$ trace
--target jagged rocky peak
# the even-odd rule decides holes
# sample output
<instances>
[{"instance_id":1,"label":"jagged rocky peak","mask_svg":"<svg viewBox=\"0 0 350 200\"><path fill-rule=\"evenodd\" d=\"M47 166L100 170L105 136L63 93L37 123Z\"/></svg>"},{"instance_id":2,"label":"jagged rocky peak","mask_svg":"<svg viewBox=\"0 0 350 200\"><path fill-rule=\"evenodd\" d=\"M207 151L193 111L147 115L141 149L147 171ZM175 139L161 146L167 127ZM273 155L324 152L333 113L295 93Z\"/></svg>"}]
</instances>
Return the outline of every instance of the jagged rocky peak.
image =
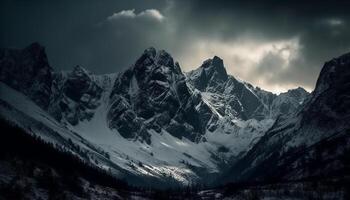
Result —
<instances>
[{"instance_id":1,"label":"jagged rocky peak","mask_svg":"<svg viewBox=\"0 0 350 200\"><path fill-rule=\"evenodd\" d=\"M304 110L305 114L304 121L314 121L314 118L318 120L318 125L322 127L326 126L328 128L333 127L335 122L339 125L337 127L343 127L338 124L342 122L346 124L350 119L350 112L348 108L350 107L350 52L341 56L330 61L326 62L321 71L318 79L316 85L313 95L310 101Z\"/></svg>"},{"instance_id":2,"label":"jagged rocky peak","mask_svg":"<svg viewBox=\"0 0 350 200\"><path fill-rule=\"evenodd\" d=\"M51 91L52 77L52 70L48 62L47 57L45 52L45 48L38 43L33 43L27 47L23 49L0 49L0 80L15 89L22 92L31 98L35 102L44 109L48 108Z\"/></svg>"},{"instance_id":3,"label":"jagged rocky peak","mask_svg":"<svg viewBox=\"0 0 350 200\"><path fill-rule=\"evenodd\" d=\"M53 93L51 97L51 101L49 109L49 113L53 116L58 120L66 121L71 124L75 125L84 120L89 120L94 116L94 111L100 104L100 100L104 89L100 87L92 77L93 77L92 73L78 65L73 68L73 70L67 73L58 73L54 74L53 89Z\"/></svg>"},{"instance_id":4,"label":"jagged rocky peak","mask_svg":"<svg viewBox=\"0 0 350 200\"><path fill-rule=\"evenodd\" d=\"M40 59L38 60L42 59L42 60L47 62L47 58L45 50L46 49L37 42L34 42L24 49L24 51L25 51L31 55L34 59Z\"/></svg>"},{"instance_id":5,"label":"jagged rocky peak","mask_svg":"<svg viewBox=\"0 0 350 200\"><path fill-rule=\"evenodd\" d=\"M216 56L215 55L212 59L208 59L204 61L202 65L198 68L188 73L189 80L194 87L201 91L205 91L209 88L211 89L219 87L228 79L228 76L225 68L222 59Z\"/></svg>"},{"instance_id":6,"label":"jagged rocky peak","mask_svg":"<svg viewBox=\"0 0 350 200\"><path fill-rule=\"evenodd\" d=\"M169 74L170 73L182 74L179 64L174 62L174 60L171 55L167 52L163 50L162 50L157 51L155 48L151 47L147 49L144 52L136 62L134 66L134 69L140 79L141 78L145 77L141 74L143 73L147 73L152 72L153 68L158 68L157 71L160 72Z\"/></svg>"},{"instance_id":7,"label":"jagged rocky peak","mask_svg":"<svg viewBox=\"0 0 350 200\"><path fill-rule=\"evenodd\" d=\"M334 175L334 170L338 172L342 158L347 152L349 142L347 142L350 128L350 55L349 53L325 63L318 78L315 90L310 95L302 88L293 89L279 95L274 101L278 107L284 109L285 105L293 105L292 97L301 96L306 94L307 100L292 115L279 117L274 124L265 134L261 140L244 156L242 160L235 164L229 175L232 179L252 177L270 177L295 179L302 179L306 177L323 177L330 172ZM310 159L313 166L312 170L307 169L310 165ZM242 173L237 174L238 170Z\"/></svg>"},{"instance_id":8,"label":"jagged rocky peak","mask_svg":"<svg viewBox=\"0 0 350 200\"><path fill-rule=\"evenodd\" d=\"M289 89L287 92L281 93L275 98L275 102L281 101L285 101L285 103L292 104L290 103L302 104L310 95L311 94L304 89L305 88L300 87L293 89ZM280 104L279 106L281 106Z\"/></svg>"},{"instance_id":9,"label":"jagged rocky peak","mask_svg":"<svg viewBox=\"0 0 350 200\"><path fill-rule=\"evenodd\" d=\"M99 99L101 95L102 91L102 88L101 88L93 81L91 77L91 73L82 67L78 65L68 74L68 77L64 85L64 91L67 96L73 100L77 102L81 101L84 102L88 102L92 99L90 98L95 98Z\"/></svg>"},{"instance_id":10,"label":"jagged rocky peak","mask_svg":"<svg viewBox=\"0 0 350 200\"><path fill-rule=\"evenodd\" d=\"M135 89L140 89L149 92L151 96L149 97L155 97L164 92L171 89L170 87L174 85L185 85L185 77L182 73L179 64L175 62L170 54L163 50L157 51L155 48L151 47L144 51L144 53L140 57L135 63L135 64L125 71L116 79L111 95L111 97L116 93L127 93L128 95L132 95L127 98L132 98L133 94L138 91Z\"/></svg>"},{"instance_id":11,"label":"jagged rocky peak","mask_svg":"<svg viewBox=\"0 0 350 200\"><path fill-rule=\"evenodd\" d=\"M289 89L286 93L290 94L289 95L297 98L302 97L308 96L310 93L305 90L305 89L301 87L298 87L294 89Z\"/></svg>"},{"instance_id":12,"label":"jagged rocky peak","mask_svg":"<svg viewBox=\"0 0 350 200\"><path fill-rule=\"evenodd\" d=\"M90 77L88 76L92 75L92 73L79 65L76 65L73 69L71 73L73 76L80 77Z\"/></svg>"},{"instance_id":13,"label":"jagged rocky peak","mask_svg":"<svg viewBox=\"0 0 350 200\"><path fill-rule=\"evenodd\" d=\"M350 93L350 90L348 90L350 86L349 81L350 83L350 53L347 53L326 63L320 73L320 75L317 81L315 91L315 95L320 95L321 93L328 92L332 92L328 90L333 90L334 92L338 91L338 93L337 94L342 92L346 94Z\"/></svg>"},{"instance_id":14,"label":"jagged rocky peak","mask_svg":"<svg viewBox=\"0 0 350 200\"><path fill-rule=\"evenodd\" d=\"M288 114L292 114L300 108L307 100L310 96L310 92L309 94L304 88L300 87L297 88L288 90L287 92L281 93L277 96L275 96L272 102L272 117L276 118L278 116L281 114L287 115Z\"/></svg>"},{"instance_id":15,"label":"jagged rocky peak","mask_svg":"<svg viewBox=\"0 0 350 200\"><path fill-rule=\"evenodd\" d=\"M154 47L150 47L146 49L145 49L143 54L153 58L156 56L157 51Z\"/></svg>"},{"instance_id":16,"label":"jagged rocky peak","mask_svg":"<svg viewBox=\"0 0 350 200\"><path fill-rule=\"evenodd\" d=\"M341 83L345 83L349 79L350 67L350 53L348 53L336 58L332 59L332 60L325 63L321 71L318 79L316 85L315 92L313 92L317 95L321 94L323 92L332 87L341 87Z\"/></svg>"},{"instance_id":17,"label":"jagged rocky peak","mask_svg":"<svg viewBox=\"0 0 350 200\"><path fill-rule=\"evenodd\" d=\"M148 58L149 58L155 62L160 65L168 66L170 67L174 66L174 62L172 57L169 53L164 50L161 50L157 51L154 47L150 47L146 49L143 54L140 58L141 61L144 56L145 56Z\"/></svg>"},{"instance_id":18,"label":"jagged rocky peak","mask_svg":"<svg viewBox=\"0 0 350 200\"><path fill-rule=\"evenodd\" d=\"M187 79L190 84L195 88L202 92L206 92L204 96L212 96L219 95L221 100L213 102L216 105L222 105L220 110L225 110L225 113L219 112L226 116L231 116L238 117L244 119L256 118L257 119L263 119L268 112L266 106L263 105L262 100L256 93L254 88L249 84L242 81L238 80L234 77L232 75L228 75L224 66L222 59L216 56L203 62L203 64L198 68L192 71L187 74ZM260 96L263 96L262 91Z\"/></svg>"},{"instance_id":19,"label":"jagged rocky peak","mask_svg":"<svg viewBox=\"0 0 350 200\"><path fill-rule=\"evenodd\" d=\"M217 56L215 56L211 59L205 60L201 67L205 69L207 77L213 77L216 79L224 81L228 78L226 70L223 63L223 60Z\"/></svg>"},{"instance_id":20,"label":"jagged rocky peak","mask_svg":"<svg viewBox=\"0 0 350 200\"><path fill-rule=\"evenodd\" d=\"M203 133L203 125L200 121L199 116L191 101L191 94L187 86L185 77L180 68L179 64L175 62L170 54L163 50L157 51L153 48L147 48L133 66L132 66L117 77L110 96L110 109L108 113L108 123L110 128L117 129L120 134L127 138L136 138L140 137L147 142L150 142L148 131L152 129L159 132L163 129L167 130L171 134L179 138L183 136L194 140L199 133Z\"/></svg>"}]
</instances>

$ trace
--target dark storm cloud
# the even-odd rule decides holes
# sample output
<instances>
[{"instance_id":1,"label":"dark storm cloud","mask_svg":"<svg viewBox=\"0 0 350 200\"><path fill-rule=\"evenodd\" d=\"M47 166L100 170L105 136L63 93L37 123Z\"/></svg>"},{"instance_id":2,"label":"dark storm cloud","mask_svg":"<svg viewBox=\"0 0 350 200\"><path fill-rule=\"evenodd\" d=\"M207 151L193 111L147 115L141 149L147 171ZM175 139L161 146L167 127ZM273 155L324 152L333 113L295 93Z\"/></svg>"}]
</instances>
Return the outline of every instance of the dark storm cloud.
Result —
<instances>
[{"instance_id":1,"label":"dark storm cloud","mask_svg":"<svg viewBox=\"0 0 350 200\"><path fill-rule=\"evenodd\" d=\"M206 58L216 55L223 57L228 71L238 77L270 90L279 91L300 85L312 90L323 62L350 50L350 15L348 11L350 4L346 1L249 1L173 0L163 1L148 0L118 1L114 0L106 1L91 0L85 1L1 1L0 46L7 46L22 47L33 41L38 41L44 44L47 48L50 60L54 67L62 69L70 69L73 65L80 64L97 73L102 73L119 71L131 65L142 51L149 46L154 46L159 49L165 49L170 52L186 71L195 68Z\"/></svg>"},{"instance_id":2,"label":"dark storm cloud","mask_svg":"<svg viewBox=\"0 0 350 200\"><path fill-rule=\"evenodd\" d=\"M283 40L289 40L293 38L298 38L299 47L298 52L298 56L292 58L287 64L282 62L281 54L270 52L265 53L265 57L261 59L249 73L244 78L257 84L256 77L262 76L264 86L268 84L287 85L302 85L312 90L320 69L325 61L333 57L338 56L350 50L350 16L349 11L350 5L349 1L219 1L192 1L189 5L187 1L182 1L178 4L178 8L186 7L186 21L181 28L190 27L195 30L196 34L207 38L216 37L225 42L232 42L233 47L240 38L245 37L254 41L264 43L275 42ZM231 61L231 68L240 67L241 62L235 62L236 58ZM284 67L281 65L289 65Z\"/></svg>"},{"instance_id":3,"label":"dark storm cloud","mask_svg":"<svg viewBox=\"0 0 350 200\"><path fill-rule=\"evenodd\" d=\"M138 0L119 1L113 0L106 0L102 1L96 0L79 0L70 1L66 0L58 1L36 0L31 1L19 0L6 0L0 2L0 47L14 47L21 48L35 41L39 42L45 46L51 63L55 68L64 69L71 69L75 64L80 64L97 73L102 73L119 71L131 64L142 51L145 46L142 41L147 41L148 35L146 34L142 38L131 38L140 36L131 32L143 32L146 25L152 27L149 22L143 26L131 28L128 33L131 37L121 36L116 29L128 28L124 23L123 27L118 27L98 26L101 22L105 21L107 17L118 11L128 9L135 9L136 13L150 8L157 9L163 8L166 2L158 1L148 1L142 2Z\"/></svg>"}]
</instances>

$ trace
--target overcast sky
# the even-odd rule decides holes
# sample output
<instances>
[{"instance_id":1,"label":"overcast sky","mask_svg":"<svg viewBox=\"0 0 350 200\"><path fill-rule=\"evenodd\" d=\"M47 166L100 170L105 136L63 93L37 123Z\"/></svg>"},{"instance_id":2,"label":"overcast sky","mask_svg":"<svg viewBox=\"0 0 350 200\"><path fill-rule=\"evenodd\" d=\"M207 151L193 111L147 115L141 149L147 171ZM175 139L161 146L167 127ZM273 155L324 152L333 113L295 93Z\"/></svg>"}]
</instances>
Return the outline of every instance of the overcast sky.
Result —
<instances>
[{"instance_id":1,"label":"overcast sky","mask_svg":"<svg viewBox=\"0 0 350 200\"><path fill-rule=\"evenodd\" d=\"M132 65L145 48L152 46L158 49L163 49L172 54L175 60L179 61L184 72L198 67L206 59L216 55L222 58L228 72L236 77L271 91L278 92L301 86L310 91L314 86L323 63L328 60L350 51L350 1L299 1L295 0L255 1L251 3L244 1L183 0L127 0L59 0L55 1L45 0L0 0L0 47L9 47L22 48L36 40L46 47L50 63L55 69L68 70L78 64L97 74L119 72Z\"/></svg>"}]
</instances>

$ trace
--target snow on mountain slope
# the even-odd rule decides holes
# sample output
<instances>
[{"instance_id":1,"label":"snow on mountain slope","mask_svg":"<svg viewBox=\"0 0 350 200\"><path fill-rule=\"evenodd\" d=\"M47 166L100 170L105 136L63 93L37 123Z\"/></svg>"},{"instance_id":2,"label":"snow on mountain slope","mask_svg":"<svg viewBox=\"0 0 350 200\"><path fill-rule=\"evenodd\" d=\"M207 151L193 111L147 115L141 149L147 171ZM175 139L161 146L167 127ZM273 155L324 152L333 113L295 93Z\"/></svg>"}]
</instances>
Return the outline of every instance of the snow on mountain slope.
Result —
<instances>
[{"instance_id":1,"label":"snow on mountain slope","mask_svg":"<svg viewBox=\"0 0 350 200\"><path fill-rule=\"evenodd\" d=\"M13 55L6 50L0 63L5 63L1 68L1 88L0 92L1 108L1 116L16 124L29 132L39 135L46 140L68 149L94 165L113 171L119 176L126 177L136 183L142 179L158 182L169 180L175 184L208 183L224 169L244 156L264 135L274 123L276 114L272 109L279 109L282 104L293 103L285 113L293 112L308 94L301 92L288 92L279 98L273 94L254 87L227 74L221 59L217 57L205 61L201 67L184 75L180 67L166 51L158 51L153 48L146 49L133 66L118 74L95 75L77 65L72 71L62 72L53 72L48 64L44 50L34 45L35 48L26 48L24 53L19 50ZM22 76L12 74L19 70L28 70L20 57L16 57L17 53L30 60L34 71L43 68L44 78L35 74L29 78L34 80L35 85L19 85ZM30 88L35 88L36 85L51 86L44 95L32 95ZM36 54L38 48L42 59L29 58ZM46 102L45 106L41 106L40 102ZM9 81L8 76L13 80Z\"/></svg>"},{"instance_id":2,"label":"snow on mountain slope","mask_svg":"<svg viewBox=\"0 0 350 200\"><path fill-rule=\"evenodd\" d=\"M94 115L94 111L99 105L98 103L100 99L103 88L98 85L95 80L96 78L92 74L82 67L76 66L71 72L57 73L53 75L52 93L48 110L50 114L60 121L75 125L84 120L88 120Z\"/></svg>"},{"instance_id":3,"label":"snow on mountain slope","mask_svg":"<svg viewBox=\"0 0 350 200\"><path fill-rule=\"evenodd\" d=\"M108 128L105 120L106 116L106 111L103 106L99 107L95 118L91 122L85 121L76 126L61 124L34 103L27 97L0 82L1 99L0 110L1 117L6 119L32 134L39 136L46 141L52 143L56 146L70 151L74 154L92 164L105 169L110 170L120 178L129 177L128 173L145 177L150 176L157 177L161 182L161 179L168 179L170 175L177 181L186 184L191 178L187 176L196 176L189 170L179 168L173 164L180 159L171 159L170 155L174 154L179 157L185 157L181 152L176 155L176 153L168 152L171 145L181 144L180 140L174 143L172 136L156 138L161 141L156 142L155 148L157 148L159 153L155 154L160 159L153 162L148 162L153 159L148 149L153 147L146 146L142 143L130 141L117 134ZM172 164L167 163L167 160L171 160ZM140 165L144 162L145 166Z\"/></svg>"},{"instance_id":4,"label":"snow on mountain slope","mask_svg":"<svg viewBox=\"0 0 350 200\"><path fill-rule=\"evenodd\" d=\"M170 54L164 51L156 51L153 47L145 50L133 66L123 72L117 77L110 95L110 106L108 114L108 124L111 129L115 129L126 138L136 138L149 144L151 142L148 130L152 129L160 133L163 129L175 137L180 139L184 137L192 141L198 142L202 139L205 132L207 123L210 119L200 113L195 107L198 103L198 98L192 94L187 86L184 74L182 72L178 63L174 61Z\"/></svg>"},{"instance_id":5,"label":"snow on mountain slope","mask_svg":"<svg viewBox=\"0 0 350 200\"><path fill-rule=\"evenodd\" d=\"M218 165L222 162L228 162L232 156L237 156L243 153L256 142L253 141L262 136L265 131L272 125L272 121L266 121L264 127L260 127L262 123L260 123L255 120L236 122L241 126L235 126L233 122L227 124L222 121L221 125L216 132L208 132L204 135L208 142L197 143L191 141L186 138L181 139L174 137L165 130L163 130L159 133L153 130L149 131L151 141L150 145L138 140L131 140L123 137L114 130L108 128L107 119L109 107L108 100L109 91L107 91L101 96L104 101L96 111L94 116L91 120L82 122L75 126L70 127L75 131L81 133L82 136L90 141L94 141L94 143L108 152L112 161L123 168L138 174L160 177L166 177L171 176L176 180L186 184L198 181L203 178L198 176L193 170L198 169L205 170L207 174L214 173L219 173ZM221 158L213 158L211 156L220 154ZM226 152L220 152L224 147ZM254 131L259 130L260 132Z\"/></svg>"},{"instance_id":6,"label":"snow on mountain slope","mask_svg":"<svg viewBox=\"0 0 350 200\"><path fill-rule=\"evenodd\" d=\"M261 179L265 178L291 180L313 177L329 178L333 177L342 179L349 169L348 154L350 150L350 77L350 54L348 53L325 63L322 69L314 91L311 96L298 111L289 116L283 116L279 117L271 128L261 139L240 161L236 163L228 173L231 180L253 179Z\"/></svg>"},{"instance_id":7,"label":"snow on mountain slope","mask_svg":"<svg viewBox=\"0 0 350 200\"><path fill-rule=\"evenodd\" d=\"M109 161L125 170L138 175L156 177L161 179L171 177L177 181L186 184L199 181L201 178L192 171L195 168L205 169L210 173L218 173L218 167L217 165L220 160L211 159L212 154L216 154L220 151L220 147L224 146L228 149L225 154L228 154L220 159L227 159L246 150L245 143L251 142L251 137L258 137L254 135L249 136L241 129L237 129L235 134L221 133L207 133L208 142L204 143L194 143L185 138L181 140L174 137L164 130L161 134L151 131L152 141L151 145L137 141L131 141L122 137L121 135L108 128L106 119L108 107L107 103L102 104L96 111L94 116L90 121L85 120L75 126L69 125L62 125L22 94L15 91L1 82L1 95L1 100L12 106L11 110L2 105L1 110L2 116L16 123L31 132L41 136L45 140L59 145L66 146L69 140L87 150L92 151L91 156L91 163L96 159L100 162L98 165L107 169L112 168ZM33 127L29 119L20 119L13 109L22 111L25 115L42 124L41 126ZM242 122L242 126L246 127L249 132L254 126ZM108 154L109 159L107 163L102 162L107 158L101 160L100 157ZM43 127L54 130L55 135L47 134L47 129ZM222 130L230 131L224 123ZM102 99L108 99L103 96ZM107 91L104 95L108 95Z\"/></svg>"},{"instance_id":8,"label":"snow on mountain slope","mask_svg":"<svg viewBox=\"0 0 350 200\"><path fill-rule=\"evenodd\" d=\"M261 89L227 74L222 60L215 55L214 58L204 61L200 67L187 73L186 75L189 87L193 90L197 89L202 95L203 99L211 108L215 108L215 112L221 116L228 116L232 119L239 118L245 120L253 118L260 120L268 118L274 119L281 114L290 114L296 111L299 107L308 97L310 94L300 87L278 95L272 93Z\"/></svg>"},{"instance_id":9,"label":"snow on mountain slope","mask_svg":"<svg viewBox=\"0 0 350 200\"><path fill-rule=\"evenodd\" d=\"M1 99L1 104L0 111L1 117L13 123L27 131L30 134L39 136L46 141L54 144L59 147L70 151L81 158L90 162L94 163L93 160L97 159L106 165L109 163L106 154L102 149L86 140L77 133L70 130L65 126L58 122L45 111L33 102L27 97L4 84L5 83L0 82ZM114 173L119 173L116 167Z\"/></svg>"}]
</instances>

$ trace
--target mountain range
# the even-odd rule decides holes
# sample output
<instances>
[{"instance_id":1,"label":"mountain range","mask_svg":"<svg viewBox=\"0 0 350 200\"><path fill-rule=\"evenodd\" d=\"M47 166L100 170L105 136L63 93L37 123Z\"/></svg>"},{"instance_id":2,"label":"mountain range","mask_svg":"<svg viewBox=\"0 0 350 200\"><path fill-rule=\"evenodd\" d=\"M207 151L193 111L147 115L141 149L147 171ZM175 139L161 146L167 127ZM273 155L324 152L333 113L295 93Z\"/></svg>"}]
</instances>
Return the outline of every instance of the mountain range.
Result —
<instances>
[{"instance_id":1,"label":"mountain range","mask_svg":"<svg viewBox=\"0 0 350 200\"><path fill-rule=\"evenodd\" d=\"M19 127L27 133L52 144L59 149L64 149L85 162L96 167L110 172L113 176L127 180L130 184L142 186L149 185L159 188L197 184L216 185L230 182L245 181L277 180L288 181L312 178L337 179L349 177L350 123L350 54L346 54L326 62L321 71L314 91L310 93L300 87L278 95L254 86L227 73L222 59L216 56L204 61L202 65L192 71L183 72L178 62L166 51L153 48L146 49L133 65L121 72L101 75L93 74L81 66L76 66L70 71L56 71L50 66L44 47L36 42L23 49L0 49L0 117L9 123Z\"/></svg>"}]
</instances>

